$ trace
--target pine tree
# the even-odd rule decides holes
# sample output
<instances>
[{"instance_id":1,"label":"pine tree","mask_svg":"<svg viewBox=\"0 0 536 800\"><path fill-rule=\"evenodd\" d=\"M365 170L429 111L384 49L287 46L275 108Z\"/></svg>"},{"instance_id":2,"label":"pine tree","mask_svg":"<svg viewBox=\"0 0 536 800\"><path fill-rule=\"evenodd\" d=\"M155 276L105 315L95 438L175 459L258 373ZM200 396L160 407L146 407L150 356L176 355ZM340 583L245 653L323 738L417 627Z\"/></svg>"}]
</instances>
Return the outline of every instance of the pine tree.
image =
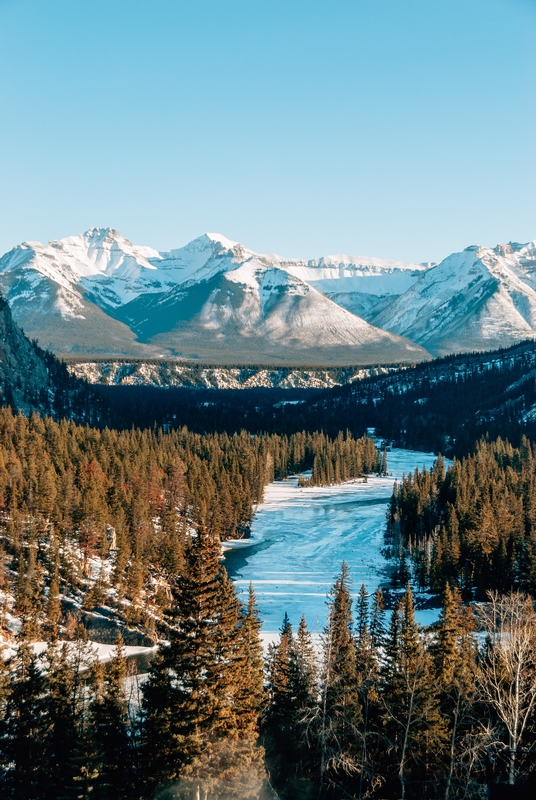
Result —
<instances>
[{"instance_id":1,"label":"pine tree","mask_svg":"<svg viewBox=\"0 0 536 800\"><path fill-rule=\"evenodd\" d=\"M360 726L362 722L362 711L358 690L356 652L353 634L352 605L350 590L351 584L347 567L344 562L329 597L329 614L324 636L323 671L318 740L320 755L320 782L325 791L330 785L338 792L351 792L360 771L359 750Z\"/></svg>"},{"instance_id":2,"label":"pine tree","mask_svg":"<svg viewBox=\"0 0 536 800\"><path fill-rule=\"evenodd\" d=\"M0 754L3 770L2 782L6 797L15 800L40 800L42 796L42 788L46 775L44 745L46 724L44 712L45 682L38 661L27 641L23 639L18 642L17 651L8 664L10 676L5 707L5 712L0 731Z\"/></svg>"},{"instance_id":3,"label":"pine tree","mask_svg":"<svg viewBox=\"0 0 536 800\"><path fill-rule=\"evenodd\" d=\"M436 640L431 650L435 675L440 689L440 706L449 739L445 768L444 800L450 800L457 783L459 787L467 786L469 782L468 768L465 762L466 741L471 738L474 719L476 692L477 651L473 633L474 624L471 611L463 608L458 588L451 589L447 583L444 594L443 605L438 626Z\"/></svg>"},{"instance_id":4,"label":"pine tree","mask_svg":"<svg viewBox=\"0 0 536 800\"><path fill-rule=\"evenodd\" d=\"M293 644L293 632L287 613L285 613L279 636L278 642L269 646L267 665L267 691L266 704L262 730L263 734L262 739L266 752L268 770L279 790L283 791L293 773L294 765L292 755L294 745L292 724L294 705L293 690L291 679Z\"/></svg>"},{"instance_id":5,"label":"pine tree","mask_svg":"<svg viewBox=\"0 0 536 800\"><path fill-rule=\"evenodd\" d=\"M218 772L232 782L234 772L249 768L252 773L262 773L261 751L253 747L251 736L240 737L239 722L245 711L238 703L240 685L243 679L244 655L240 650L241 624L239 602L225 571L219 564L219 544L201 529L187 552L187 572L180 577L174 596L168 646L161 649L153 662L148 680L143 688L144 723L143 728L142 763L149 785L154 786L182 778L206 787L210 786Z\"/></svg>"},{"instance_id":6,"label":"pine tree","mask_svg":"<svg viewBox=\"0 0 536 800\"><path fill-rule=\"evenodd\" d=\"M290 658L290 680L294 702L294 714L296 725L300 724L310 711L316 707L318 700L318 682L317 657L311 635L307 627L305 616L302 615L297 631L292 643Z\"/></svg>"},{"instance_id":7,"label":"pine tree","mask_svg":"<svg viewBox=\"0 0 536 800\"><path fill-rule=\"evenodd\" d=\"M240 722L240 727L244 730L250 730L258 734L260 718L263 709L264 691L263 649L260 637L261 623L255 595L251 582L249 586L247 604L242 608L238 639L238 645L244 655L244 662L242 672L243 677L242 684L239 688L240 698L238 704L238 709L243 716Z\"/></svg>"},{"instance_id":8,"label":"pine tree","mask_svg":"<svg viewBox=\"0 0 536 800\"><path fill-rule=\"evenodd\" d=\"M62 616L59 586L59 572L56 565L50 583L47 597L46 610L46 633L49 640L54 643L58 637L59 624Z\"/></svg>"},{"instance_id":9,"label":"pine tree","mask_svg":"<svg viewBox=\"0 0 536 800\"><path fill-rule=\"evenodd\" d=\"M373 597L370 624L370 634L374 648L378 651L385 643L385 604L383 595L379 586L375 592Z\"/></svg>"},{"instance_id":10,"label":"pine tree","mask_svg":"<svg viewBox=\"0 0 536 800\"><path fill-rule=\"evenodd\" d=\"M307 628L305 617L302 615L300 622L292 643L290 658L290 679L292 698L291 726L294 781L290 782L290 797L299 797L304 799L315 796L317 792L317 774L316 753L313 742L308 734L308 730L314 723L318 713L318 679L317 656L311 635Z\"/></svg>"},{"instance_id":11,"label":"pine tree","mask_svg":"<svg viewBox=\"0 0 536 800\"><path fill-rule=\"evenodd\" d=\"M357 601L356 661L357 686L359 698L363 711L363 718L359 760L361 767L359 781L359 798L374 785L376 765L374 763L373 745L377 739L377 735L379 711L379 649L375 644L373 635L369 629L370 621L368 605L369 600L365 585L362 584ZM382 640L380 614L382 610L381 593L376 595L374 606L374 614L375 636Z\"/></svg>"},{"instance_id":12,"label":"pine tree","mask_svg":"<svg viewBox=\"0 0 536 800\"><path fill-rule=\"evenodd\" d=\"M47 730L45 750L47 769L46 791L45 796L51 800L59 797L65 786L73 778L70 769L72 755L78 739L78 727L80 723L80 708L79 699L80 687L77 683L80 679L70 657L67 644L52 645L47 650L47 666L45 710Z\"/></svg>"},{"instance_id":13,"label":"pine tree","mask_svg":"<svg viewBox=\"0 0 536 800\"><path fill-rule=\"evenodd\" d=\"M87 731L87 711L90 695L86 686L86 677L95 666L95 655L85 629L81 624L77 626L73 642L52 649L49 682L49 693L47 697L47 720L49 724L49 740L47 744L47 760L50 765L50 778L51 788L47 797L56 800L91 800L97 774L94 767Z\"/></svg>"},{"instance_id":14,"label":"pine tree","mask_svg":"<svg viewBox=\"0 0 536 800\"><path fill-rule=\"evenodd\" d=\"M420 781L433 780L437 762L436 756L445 737L444 726L439 713L437 692L434 683L429 655L415 618L414 602L409 582L405 594L393 614L386 650L386 662L382 671L382 700L384 726L391 757L397 795L402 800L406 797L408 782L417 777Z\"/></svg>"},{"instance_id":15,"label":"pine tree","mask_svg":"<svg viewBox=\"0 0 536 800\"><path fill-rule=\"evenodd\" d=\"M117 645L107 669L100 661L94 666L92 678L93 698L89 706L88 737L90 744L89 753L97 776L94 783L94 793L102 800L125 800L132 795L133 762L127 699L125 695L125 682L127 674L126 656L121 635L119 635Z\"/></svg>"}]
</instances>

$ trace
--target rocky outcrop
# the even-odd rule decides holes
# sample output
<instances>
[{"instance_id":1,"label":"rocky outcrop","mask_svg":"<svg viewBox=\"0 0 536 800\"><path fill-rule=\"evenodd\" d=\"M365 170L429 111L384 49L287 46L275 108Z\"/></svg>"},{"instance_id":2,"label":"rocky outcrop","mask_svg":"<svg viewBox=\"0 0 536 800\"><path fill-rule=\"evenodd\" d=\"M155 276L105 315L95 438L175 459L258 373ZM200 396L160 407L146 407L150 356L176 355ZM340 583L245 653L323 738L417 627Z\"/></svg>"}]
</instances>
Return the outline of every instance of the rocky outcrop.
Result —
<instances>
[{"instance_id":1,"label":"rocky outcrop","mask_svg":"<svg viewBox=\"0 0 536 800\"><path fill-rule=\"evenodd\" d=\"M182 387L189 388L241 389L254 388L328 388L347 384L374 375L388 374L398 368L393 366L361 367L297 368L293 367L221 367L186 364L177 361L147 360L123 360L74 361L68 365L69 372L75 377L86 380L91 384L115 386L152 386L162 388Z\"/></svg>"}]
</instances>

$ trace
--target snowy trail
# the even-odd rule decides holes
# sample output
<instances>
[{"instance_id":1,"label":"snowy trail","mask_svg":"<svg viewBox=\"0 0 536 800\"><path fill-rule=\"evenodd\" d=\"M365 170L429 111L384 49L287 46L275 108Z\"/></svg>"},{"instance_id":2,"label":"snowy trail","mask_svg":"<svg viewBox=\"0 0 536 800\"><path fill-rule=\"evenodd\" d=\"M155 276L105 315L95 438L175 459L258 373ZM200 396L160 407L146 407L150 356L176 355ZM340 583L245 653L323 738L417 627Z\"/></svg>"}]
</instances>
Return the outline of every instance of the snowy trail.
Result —
<instances>
[{"instance_id":1,"label":"snowy trail","mask_svg":"<svg viewBox=\"0 0 536 800\"><path fill-rule=\"evenodd\" d=\"M396 449L388 453L389 476L384 478L370 477L367 483L355 481L331 487L297 488L297 476L270 484L265 491L265 502L258 507L252 526L251 546L225 550L225 562L229 573L240 590L246 591L251 580L256 594L263 621L263 633L269 634L279 630L285 610L295 627L304 612L309 628L314 632L322 631L326 617L326 596L344 559L349 565L355 596L363 582L371 592L384 580L386 563L381 554L387 507L392 491L394 480L424 465L429 469L436 458L435 454ZM430 612L419 612L420 622L430 621Z\"/></svg>"}]
</instances>

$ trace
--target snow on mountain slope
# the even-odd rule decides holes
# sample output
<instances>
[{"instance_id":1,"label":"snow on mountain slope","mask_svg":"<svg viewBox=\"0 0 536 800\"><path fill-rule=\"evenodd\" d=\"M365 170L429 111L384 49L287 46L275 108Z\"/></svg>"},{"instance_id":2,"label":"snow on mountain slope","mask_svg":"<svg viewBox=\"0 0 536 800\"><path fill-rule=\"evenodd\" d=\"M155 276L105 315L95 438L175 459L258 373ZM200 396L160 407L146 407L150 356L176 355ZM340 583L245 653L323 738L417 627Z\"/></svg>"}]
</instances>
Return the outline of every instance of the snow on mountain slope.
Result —
<instances>
[{"instance_id":1,"label":"snow on mountain slope","mask_svg":"<svg viewBox=\"0 0 536 800\"><path fill-rule=\"evenodd\" d=\"M348 363L366 360L412 360L428 356L419 345L436 354L503 346L536 333L536 243L499 245L495 249L474 247L448 257L437 266L342 255L329 256L309 261L257 254L217 233L204 234L182 248L161 252L149 247L135 245L111 228L92 228L83 234L48 243L25 242L0 258L0 289L11 306L15 320L44 346L62 354L149 356L179 354L189 357L246 358L301 358L312 364L321 357ZM392 335L407 337L418 344L414 350L409 342Z\"/></svg>"},{"instance_id":2,"label":"snow on mountain slope","mask_svg":"<svg viewBox=\"0 0 536 800\"><path fill-rule=\"evenodd\" d=\"M282 358L295 363L318 363L325 360L357 358L382 362L420 360L429 356L425 351L404 339L376 328L342 308L307 283L274 263L276 257L247 256L247 251L234 249L209 262L189 279L165 293L141 297L119 310L118 317L135 331L142 342L164 345L182 356L212 358L233 354L254 363L260 356L279 362Z\"/></svg>"},{"instance_id":3,"label":"snow on mountain slope","mask_svg":"<svg viewBox=\"0 0 536 800\"><path fill-rule=\"evenodd\" d=\"M339 305L371 322L376 313L415 283L422 273L430 265L409 263L358 256L334 255L304 262L289 262L283 265L290 273L312 285Z\"/></svg>"},{"instance_id":4,"label":"snow on mountain slope","mask_svg":"<svg viewBox=\"0 0 536 800\"><path fill-rule=\"evenodd\" d=\"M339 290L344 286L349 290L382 296L388 294L400 294L408 289L429 266L424 264L415 264L357 256L334 255L304 262L287 262L283 265L292 274L313 285L322 291L333 290L336 285Z\"/></svg>"},{"instance_id":5,"label":"snow on mountain slope","mask_svg":"<svg viewBox=\"0 0 536 800\"><path fill-rule=\"evenodd\" d=\"M513 244L489 248L472 246L460 253L454 253L423 274L416 283L374 318L376 324L418 342L437 355L459 351L488 349L506 346L519 340L536 337L536 241L525 245Z\"/></svg>"},{"instance_id":6,"label":"snow on mountain slope","mask_svg":"<svg viewBox=\"0 0 536 800\"><path fill-rule=\"evenodd\" d=\"M200 237L182 248L161 254L153 248L134 245L115 230L107 228L92 228L83 234L52 242L45 246L37 242L26 242L15 248L0 259L0 273L11 273L24 274L27 279L29 274L39 275L49 279L69 292L87 295L90 300L105 309L121 306L143 293L160 292L175 285L203 266L215 253L234 244L220 236L208 234Z\"/></svg>"},{"instance_id":7,"label":"snow on mountain slope","mask_svg":"<svg viewBox=\"0 0 536 800\"><path fill-rule=\"evenodd\" d=\"M182 282L205 280L217 273L254 257L266 264L281 266L291 274L313 285L322 292L337 291L342 296L349 291L382 296L399 294L410 286L424 266L369 258L345 256L331 256L308 262L284 259L275 255L259 255L217 233L204 234L181 248L163 252L144 246L135 246L113 228L93 228L82 234L43 245L38 242L26 242L16 247L0 259L0 273L24 278L26 284L37 283L40 275L65 289L60 305L68 316L72 316L72 309L79 308L79 299L82 295L105 310L117 308L141 295L165 291ZM10 283L11 301L16 299L15 281L6 279Z\"/></svg>"}]
</instances>

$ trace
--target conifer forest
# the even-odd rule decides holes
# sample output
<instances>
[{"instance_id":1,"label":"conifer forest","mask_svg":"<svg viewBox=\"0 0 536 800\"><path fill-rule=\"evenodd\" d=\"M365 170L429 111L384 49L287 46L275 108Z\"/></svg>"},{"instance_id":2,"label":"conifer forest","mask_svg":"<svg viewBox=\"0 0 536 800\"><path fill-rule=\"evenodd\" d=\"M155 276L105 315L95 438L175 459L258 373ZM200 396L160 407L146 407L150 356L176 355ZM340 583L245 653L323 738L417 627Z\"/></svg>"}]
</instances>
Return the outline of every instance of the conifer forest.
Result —
<instances>
[{"instance_id":1,"label":"conifer forest","mask_svg":"<svg viewBox=\"0 0 536 800\"><path fill-rule=\"evenodd\" d=\"M458 390L488 396L489 369L469 368L462 378L450 379L448 359L393 377L362 381L362 386L311 393L288 408L260 393L239 401L233 419L231 394L208 404L191 398L171 406L169 393L153 404L149 394L98 392L69 378L63 403L20 414L6 391L0 414L0 628L4 644L0 666L0 796L9 800L366 800L447 800L536 796L536 448L529 425L514 422L509 405L475 423L450 407ZM389 472L389 447L400 445L432 448L439 454L432 469L416 470L395 484L385 521L384 551L389 569L375 593L354 584L349 568L342 562L327 599L327 623L320 637L309 632L306 610L294 628L285 614L278 636L266 647L261 638L262 619L253 587L239 597L221 559L222 541L248 538L255 510L270 482L298 474L300 486L327 486ZM414 427L400 420L424 385L441 417L441 436L418 403ZM438 606L438 621L425 628L416 621L416 593L424 593ZM434 369L446 373L445 408L430 377ZM152 650L144 664L128 655L126 645ZM105 663L96 657L92 641L106 642L111 656ZM385 441L363 433L371 426ZM504 367L493 367L500 382ZM441 450L454 459L446 466Z\"/></svg>"}]
</instances>

